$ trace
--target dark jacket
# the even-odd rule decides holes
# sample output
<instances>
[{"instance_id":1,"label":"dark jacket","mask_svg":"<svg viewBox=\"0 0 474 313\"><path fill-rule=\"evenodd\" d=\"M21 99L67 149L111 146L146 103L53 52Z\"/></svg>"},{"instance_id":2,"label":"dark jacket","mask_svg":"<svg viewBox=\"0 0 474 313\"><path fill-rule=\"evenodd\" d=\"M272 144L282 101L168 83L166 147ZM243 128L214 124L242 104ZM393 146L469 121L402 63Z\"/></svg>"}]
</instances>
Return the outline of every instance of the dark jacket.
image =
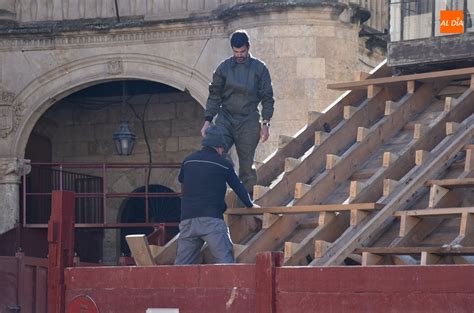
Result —
<instances>
[{"instance_id":1,"label":"dark jacket","mask_svg":"<svg viewBox=\"0 0 474 313\"><path fill-rule=\"evenodd\" d=\"M213 217L223 219L223 213L227 208L224 200L227 188L226 183L232 188L247 207L252 207L253 204L245 188L237 176L230 162L219 155L215 149L211 147L205 147L201 150L193 153L184 159L178 179L183 185L182 191L181 210L181 220L198 217Z\"/></svg>"},{"instance_id":2,"label":"dark jacket","mask_svg":"<svg viewBox=\"0 0 474 313\"><path fill-rule=\"evenodd\" d=\"M261 101L262 111L261 115L263 120L270 120L273 114L274 108L274 102L272 85L269 72L265 64L261 61L250 56L244 63L237 63L233 56L220 63L213 75L213 79L209 87L209 96L206 104L205 119L211 121L214 116L221 112L228 116L239 117L245 117L252 113L257 112L258 105Z\"/></svg>"}]
</instances>

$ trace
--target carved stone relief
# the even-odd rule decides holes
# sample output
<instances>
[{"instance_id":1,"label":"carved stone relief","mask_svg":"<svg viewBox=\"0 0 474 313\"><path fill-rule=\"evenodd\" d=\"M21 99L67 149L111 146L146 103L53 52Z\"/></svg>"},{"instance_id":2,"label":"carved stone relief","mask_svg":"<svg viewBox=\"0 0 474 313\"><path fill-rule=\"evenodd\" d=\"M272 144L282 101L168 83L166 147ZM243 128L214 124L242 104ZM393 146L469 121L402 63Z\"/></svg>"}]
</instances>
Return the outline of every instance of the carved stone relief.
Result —
<instances>
[{"instance_id":1,"label":"carved stone relief","mask_svg":"<svg viewBox=\"0 0 474 313\"><path fill-rule=\"evenodd\" d=\"M10 134L15 131L19 124L21 119L23 108L19 103L14 103L15 94L12 92L0 90L0 138L6 138Z\"/></svg>"},{"instance_id":2,"label":"carved stone relief","mask_svg":"<svg viewBox=\"0 0 474 313\"><path fill-rule=\"evenodd\" d=\"M123 61L120 59L115 59L110 61L109 61L107 65L108 67L108 74L112 75L116 75L122 73L123 71Z\"/></svg>"}]
</instances>

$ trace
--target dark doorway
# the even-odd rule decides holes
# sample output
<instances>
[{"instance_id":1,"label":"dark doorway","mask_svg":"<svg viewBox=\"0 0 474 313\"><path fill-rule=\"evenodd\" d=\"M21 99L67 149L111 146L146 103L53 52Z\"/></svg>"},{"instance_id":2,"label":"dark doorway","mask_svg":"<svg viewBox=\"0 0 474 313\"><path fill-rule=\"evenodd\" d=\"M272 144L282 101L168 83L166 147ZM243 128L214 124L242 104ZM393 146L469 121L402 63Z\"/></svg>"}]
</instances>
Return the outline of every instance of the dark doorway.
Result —
<instances>
[{"instance_id":1,"label":"dark doorway","mask_svg":"<svg viewBox=\"0 0 474 313\"><path fill-rule=\"evenodd\" d=\"M149 211L149 216L150 222L155 223L167 222L171 223L180 222L180 197L173 197L167 196L165 197L156 197L148 199ZM128 198L123 202L122 211L120 218L120 223L141 223L145 222L145 197L135 197L133 198ZM126 256L130 256L130 251L125 239L125 236L131 234L150 234L153 230L153 228L125 228L120 230L121 253ZM171 189L161 185L149 185L149 192L175 192ZM167 228L167 241L179 232L178 227ZM132 191L138 193L146 191L144 186Z\"/></svg>"}]
</instances>

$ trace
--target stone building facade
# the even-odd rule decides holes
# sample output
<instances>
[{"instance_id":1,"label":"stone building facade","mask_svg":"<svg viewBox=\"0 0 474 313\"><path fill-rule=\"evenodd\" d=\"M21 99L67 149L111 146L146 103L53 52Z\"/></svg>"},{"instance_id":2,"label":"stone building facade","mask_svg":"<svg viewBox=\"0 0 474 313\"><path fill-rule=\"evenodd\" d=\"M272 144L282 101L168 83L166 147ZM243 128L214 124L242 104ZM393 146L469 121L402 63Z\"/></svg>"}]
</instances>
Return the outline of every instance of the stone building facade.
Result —
<instances>
[{"instance_id":1,"label":"stone building facade","mask_svg":"<svg viewBox=\"0 0 474 313\"><path fill-rule=\"evenodd\" d=\"M147 153L138 121L128 112L132 126L139 138L133 156L119 157L114 154L112 136L120 117L120 98L102 99L112 104L105 109L87 113L68 103L68 96L92 86L106 82L140 80L174 87L174 92L153 95L145 118L155 162L180 162L186 154L200 147L199 133L212 72L221 60L230 55L229 34L238 29L247 29L251 38L251 53L265 62L271 73L276 101L270 140L258 148L256 159L260 163L276 149L279 135L292 135L306 125L308 111L322 111L341 93L325 89L328 83L352 80L356 72L370 69L378 60L365 54L361 63L359 34L360 23L358 11L349 5L335 1L270 1L262 2L227 0L188 1L152 0L119 1L116 9L113 1L6 0L0 4L0 177L0 234L12 230L19 221L19 192L21 175L30 169L24 154L34 133L50 140L52 162L148 162ZM124 171L114 175L108 184L109 189L130 192L143 185L132 171ZM153 176L151 182L179 191L175 171ZM118 219L120 204L116 203L107 216L111 223ZM143 101L150 95L142 94L135 98L138 112L143 108ZM115 232L110 232L106 246L113 247ZM112 247L107 253L109 260L114 253Z\"/></svg>"}]
</instances>

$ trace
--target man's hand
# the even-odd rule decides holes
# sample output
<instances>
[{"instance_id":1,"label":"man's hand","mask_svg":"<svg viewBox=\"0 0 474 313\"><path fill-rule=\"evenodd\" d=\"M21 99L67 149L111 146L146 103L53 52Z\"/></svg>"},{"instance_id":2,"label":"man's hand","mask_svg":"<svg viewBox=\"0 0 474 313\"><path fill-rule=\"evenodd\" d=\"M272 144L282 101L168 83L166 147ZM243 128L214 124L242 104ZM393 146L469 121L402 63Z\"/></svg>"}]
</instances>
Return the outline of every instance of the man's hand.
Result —
<instances>
[{"instance_id":1,"label":"man's hand","mask_svg":"<svg viewBox=\"0 0 474 313\"><path fill-rule=\"evenodd\" d=\"M269 137L269 127L265 125L262 125L261 129L260 138L262 143L266 141Z\"/></svg>"},{"instance_id":2,"label":"man's hand","mask_svg":"<svg viewBox=\"0 0 474 313\"><path fill-rule=\"evenodd\" d=\"M261 208L259 205L254 203L252 208Z\"/></svg>"},{"instance_id":3,"label":"man's hand","mask_svg":"<svg viewBox=\"0 0 474 313\"><path fill-rule=\"evenodd\" d=\"M208 127L209 129L210 123L209 121L205 121L203 126L201 130L201 134L203 138L204 137L206 136L206 131Z\"/></svg>"}]
</instances>

